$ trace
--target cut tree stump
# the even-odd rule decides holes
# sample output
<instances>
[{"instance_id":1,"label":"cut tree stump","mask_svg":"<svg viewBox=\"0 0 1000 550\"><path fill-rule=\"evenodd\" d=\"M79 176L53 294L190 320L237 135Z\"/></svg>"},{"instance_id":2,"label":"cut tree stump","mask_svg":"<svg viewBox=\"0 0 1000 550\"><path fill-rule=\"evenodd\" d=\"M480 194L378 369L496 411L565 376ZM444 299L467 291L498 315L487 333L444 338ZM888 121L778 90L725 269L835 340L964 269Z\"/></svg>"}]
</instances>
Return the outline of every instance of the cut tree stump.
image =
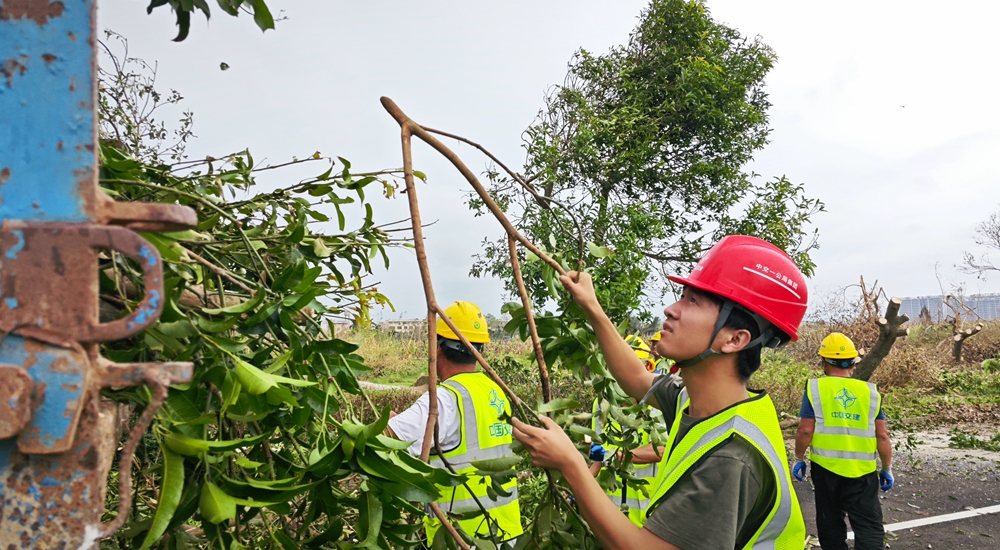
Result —
<instances>
[{"instance_id":1,"label":"cut tree stump","mask_svg":"<svg viewBox=\"0 0 1000 550\"><path fill-rule=\"evenodd\" d=\"M978 333L983 329L983 325L978 322L975 326L969 329L961 330L957 328L952 329L954 333L952 337L952 354L954 362L958 363L962 362L962 354L964 341L970 337Z\"/></svg>"},{"instance_id":2,"label":"cut tree stump","mask_svg":"<svg viewBox=\"0 0 1000 550\"><path fill-rule=\"evenodd\" d=\"M894 297L890 299L883 317L878 318L879 336L872 348L857 365L854 374L855 378L868 381L878 366L888 354L897 339L908 335L909 329L901 326L909 321L908 316L898 314L902 302L900 298Z\"/></svg>"}]
</instances>

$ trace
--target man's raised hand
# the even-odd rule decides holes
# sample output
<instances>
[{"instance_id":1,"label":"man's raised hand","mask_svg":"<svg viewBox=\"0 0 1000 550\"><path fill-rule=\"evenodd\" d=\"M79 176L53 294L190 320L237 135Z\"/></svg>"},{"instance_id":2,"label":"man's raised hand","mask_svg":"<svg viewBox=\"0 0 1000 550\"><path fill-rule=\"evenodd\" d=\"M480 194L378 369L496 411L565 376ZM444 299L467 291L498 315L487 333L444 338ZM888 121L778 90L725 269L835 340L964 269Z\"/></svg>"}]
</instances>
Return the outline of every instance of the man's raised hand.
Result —
<instances>
[{"instance_id":1,"label":"man's raised hand","mask_svg":"<svg viewBox=\"0 0 1000 550\"><path fill-rule=\"evenodd\" d=\"M578 451L573 443L560 426L551 419L545 416L538 416L544 427L538 428L525 424L516 418L512 418L513 432L513 437L523 444L531 456L533 464L543 468L561 471L577 461L586 470L586 464L582 454Z\"/></svg>"},{"instance_id":2,"label":"man's raised hand","mask_svg":"<svg viewBox=\"0 0 1000 550\"><path fill-rule=\"evenodd\" d=\"M576 271L569 271L565 275L561 275L559 279L561 283L569 292L577 303L586 311L595 311L601 308L599 304L590 274Z\"/></svg>"}]
</instances>

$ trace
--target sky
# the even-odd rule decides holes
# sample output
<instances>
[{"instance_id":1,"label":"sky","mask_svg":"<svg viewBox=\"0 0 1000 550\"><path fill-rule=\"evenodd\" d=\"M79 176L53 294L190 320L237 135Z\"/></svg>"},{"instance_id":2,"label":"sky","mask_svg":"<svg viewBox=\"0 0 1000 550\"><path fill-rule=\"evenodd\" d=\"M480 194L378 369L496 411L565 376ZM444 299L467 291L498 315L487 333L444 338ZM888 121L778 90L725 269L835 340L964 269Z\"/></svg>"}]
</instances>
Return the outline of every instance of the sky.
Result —
<instances>
[{"instance_id":1,"label":"sky","mask_svg":"<svg viewBox=\"0 0 1000 550\"><path fill-rule=\"evenodd\" d=\"M967 293L1000 292L1000 276L984 282L955 270L965 251L978 251L972 236L976 225L1000 208L1000 107L996 101L998 44L993 38L1000 2L971 1L956 5L910 1L813 3L771 0L707 0L713 18L749 36L758 36L776 51L779 60L765 81L772 104L770 142L747 168L767 179L785 175L825 202L827 211L813 218L821 238L809 294L815 302L865 277L896 297L929 295L961 285ZM319 0L271 1L272 11L284 17L273 31L261 33L249 16L192 17L192 31L186 41L176 44L173 14L164 6L147 15L144 1L100 0L98 23L127 37L130 55L156 63L158 87L178 89L185 98L182 107L195 113L195 138L187 149L193 158L250 149L256 159L274 162L320 153L348 158L357 172L401 166L399 127L379 105L379 96L389 96L416 122L464 136L482 144L514 168L524 162L521 135L540 110L546 89L562 82L573 53L581 48L597 54L625 42L647 0L512 0L489 3L450 0L368 1ZM500 280L471 278L468 273L483 240L503 235L495 219L474 216L463 202L469 185L441 156L420 143L414 147L414 164L429 177L418 191L425 230L430 269L440 304L469 299L495 315L507 298ZM397 308L376 312L376 319L417 318L426 312L414 253L403 249L390 253L391 266L372 277ZM375 199L376 218L385 222L407 218L405 199ZM449 143L475 172L486 169L486 159L472 149Z\"/></svg>"}]
</instances>

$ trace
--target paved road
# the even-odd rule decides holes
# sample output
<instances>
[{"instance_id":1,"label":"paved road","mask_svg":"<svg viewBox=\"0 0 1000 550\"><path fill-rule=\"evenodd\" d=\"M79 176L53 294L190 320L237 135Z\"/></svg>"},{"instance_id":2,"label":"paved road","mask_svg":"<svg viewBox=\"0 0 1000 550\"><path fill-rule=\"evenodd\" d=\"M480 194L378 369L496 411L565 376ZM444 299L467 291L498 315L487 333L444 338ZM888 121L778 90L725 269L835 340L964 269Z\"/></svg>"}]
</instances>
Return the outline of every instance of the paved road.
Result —
<instances>
[{"instance_id":1,"label":"paved road","mask_svg":"<svg viewBox=\"0 0 1000 550\"><path fill-rule=\"evenodd\" d=\"M881 495L884 523L891 524L978 508L1000 505L1000 453L948 449L946 432L940 431L919 436L926 442L911 453L897 453L894 468L898 484L890 491ZM1000 550L1000 513L887 533L887 546L891 549L967 549ZM796 488L806 521L808 534L815 536L815 507L811 486L807 483L797 483Z\"/></svg>"}]
</instances>

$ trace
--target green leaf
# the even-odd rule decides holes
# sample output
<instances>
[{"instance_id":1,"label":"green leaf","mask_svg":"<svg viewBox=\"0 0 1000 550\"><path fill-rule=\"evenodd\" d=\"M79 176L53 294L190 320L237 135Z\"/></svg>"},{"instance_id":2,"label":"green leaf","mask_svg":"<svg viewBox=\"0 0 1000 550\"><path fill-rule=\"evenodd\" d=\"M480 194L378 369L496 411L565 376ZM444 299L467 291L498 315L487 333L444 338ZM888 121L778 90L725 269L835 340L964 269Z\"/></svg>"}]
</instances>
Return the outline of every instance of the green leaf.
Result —
<instances>
[{"instance_id":1,"label":"green leaf","mask_svg":"<svg viewBox=\"0 0 1000 550\"><path fill-rule=\"evenodd\" d=\"M274 375L269 374L246 362L234 357L233 358L236 363L236 374L239 380L242 385L250 395L259 395L264 393L270 389L276 387L277 383Z\"/></svg>"},{"instance_id":2,"label":"green leaf","mask_svg":"<svg viewBox=\"0 0 1000 550\"><path fill-rule=\"evenodd\" d=\"M247 469L256 469L264 465L264 463L253 461L240 454L236 454L235 459L237 466Z\"/></svg>"},{"instance_id":3,"label":"green leaf","mask_svg":"<svg viewBox=\"0 0 1000 550\"><path fill-rule=\"evenodd\" d=\"M327 258L331 256L332 252L326 245L323 239L318 236L313 242L312 246L314 254L321 258Z\"/></svg>"},{"instance_id":4,"label":"green leaf","mask_svg":"<svg viewBox=\"0 0 1000 550\"><path fill-rule=\"evenodd\" d=\"M471 465L481 471L488 472L501 472L509 470L521 463L523 459L519 456L506 457L471 461Z\"/></svg>"},{"instance_id":5,"label":"green leaf","mask_svg":"<svg viewBox=\"0 0 1000 550\"><path fill-rule=\"evenodd\" d=\"M325 355L348 355L358 350L361 345L337 339L331 340L315 340L309 347L309 351L313 353L317 353Z\"/></svg>"},{"instance_id":6,"label":"green leaf","mask_svg":"<svg viewBox=\"0 0 1000 550\"><path fill-rule=\"evenodd\" d=\"M161 450L163 455L164 467L163 479L159 487L160 497L150 528L139 550L147 550L162 536L179 505L184 486L184 457L163 446Z\"/></svg>"},{"instance_id":7,"label":"green leaf","mask_svg":"<svg viewBox=\"0 0 1000 550\"><path fill-rule=\"evenodd\" d=\"M371 548L376 545L381 527L383 514L381 501L372 491L365 493L365 498L359 512L359 517L358 536L363 539L357 548Z\"/></svg>"},{"instance_id":8,"label":"green leaf","mask_svg":"<svg viewBox=\"0 0 1000 550\"><path fill-rule=\"evenodd\" d=\"M263 32L269 29L274 29L274 20L264 0L249 0L253 7L254 15L254 21Z\"/></svg>"},{"instance_id":9,"label":"green leaf","mask_svg":"<svg viewBox=\"0 0 1000 550\"><path fill-rule=\"evenodd\" d=\"M208 318L202 317L197 317L196 321L199 331L215 334L227 331L233 327L239 319L239 314L234 314L225 318L221 321L214 321Z\"/></svg>"},{"instance_id":10,"label":"green leaf","mask_svg":"<svg viewBox=\"0 0 1000 550\"><path fill-rule=\"evenodd\" d=\"M179 262L186 258L186 250L179 244L175 240L157 233L139 232L141 236L155 246L159 252L163 260L168 261Z\"/></svg>"},{"instance_id":11,"label":"green leaf","mask_svg":"<svg viewBox=\"0 0 1000 550\"><path fill-rule=\"evenodd\" d=\"M236 403L242 390L242 386L236 374L228 372L222 387L222 398L221 411L225 412Z\"/></svg>"},{"instance_id":12,"label":"green leaf","mask_svg":"<svg viewBox=\"0 0 1000 550\"><path fill-rule=\"evenodd\" d=\"M582 406L580 403L570 398L557 398L559 399L554 399L547 403L544 403L538 407L538 412L543 414L553 412L557 412L565 410L576 409Z\"/></svg>"},{"instance_id":13,"label":"green leaf","mask_svg":"<svg viewBox=\"0 0 1000 550\"><path fill-rule=\"evenodd\" d=\"M386 404L379 419L375 422L365 427L365 431L366 439L376 439L378 435L382 434L387 427L390 416L391 406Z\"/></svg>"},{"instance_id":14,"label":"green leaf","mask_svg":"<svg viewBox=\"0 0 1000 550\"><path fill-rule=\"evenodd\" d=\"M262 288L250 300L224 308L214 309L203 309L202 311L207 314L212 315L240 313L245 313L250 311L257 307L263 300L265 296L265 292Z\"/></svg>"},{"instance_id":15,"label":"green leaf","mask_svg":"<svg viewBox=\"0 0 1000 550\"><path fill-rule=\"evenodd\" d=\"M242 439L217 441L193 438L186 435L173 432L167 432L162 435L163 444L173 452L186 456L195 456L207 452L224 452L255 445L270 437L271 433L266 433L256 436L247 436Z\"/></svg>"},{"instance_id":16,"label":"green leaf","mask_svg":"<svg viewBox=\"0 0 1000 550\"><path fill-rule=\"evenodd\" d=\"M603 246L599 246L591 242L586 242L590 254L597 258L605 258L611 255L612 251L607 247Z\"/></svg>"},{"instance_id":17,"label":"green leaf","mask_svg":"<svg viewBox=\"0 0 1000 550\"><path fill-rule=\"evenodd\" d=\"M317 382L312 381L293 378L286 377L277 375L270 375L276 383L286 384L291 386L302 387L308 387L317 385Z\"/></svg>"},{"instance_id":18,"label":"green leaf","mask_svg":"<svg viewBox=\"0 0 1000 550\"><path fill-rule=\"evenodd\" d=\"M271 538L281 546L282 550L300 550L301 546L279 530L275 528L275 530L270 531Z\"/></svg>"},{"instance_id":19,"label":"green leaf","mask_svg":"<svg viewBox=\"0 0 1000 550\"><path fill-rule=\"evenodd\" d=\"M218 524L235 518L236 512L236 500L216 485L210 482L206 482L202 488L201 495L199 501L199 508L202 516L211 523Z\"/></svg>"},{"instance_id":20,"label":"green leaf","mask_svg":"<svg viewBox=\"0 0 1000 550\"><path fill-rule=\"evenodd\" d=\"M178 454L186 456L196 456L208 451L209 447L208 442L203 439L197 439L182 434L171 432L167 432L162 435L162 440L166 448Z\"/></svg>"}]
</instances>

